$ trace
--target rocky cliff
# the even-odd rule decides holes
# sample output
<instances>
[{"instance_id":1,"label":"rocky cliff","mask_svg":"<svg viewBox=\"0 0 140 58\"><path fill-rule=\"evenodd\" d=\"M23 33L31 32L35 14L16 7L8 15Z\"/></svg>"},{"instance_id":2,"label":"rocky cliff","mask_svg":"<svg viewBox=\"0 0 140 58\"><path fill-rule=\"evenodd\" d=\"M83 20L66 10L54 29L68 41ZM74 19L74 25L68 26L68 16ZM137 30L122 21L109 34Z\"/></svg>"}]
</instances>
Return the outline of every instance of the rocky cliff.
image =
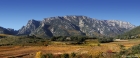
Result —
<instances>
[{"instance_id":1,"label":"rocky cliff","mask_svg":"<svg viewBox=\"0 0 140 58\"><path fill-rule=\"evenodd\" d=\"M29 21L26 26L24 26L19 30L18 35L34 35L46 37L57 36L68 36L79 35L94 36L98 36L102 35L107 36L113 36L124 33L124 32L129 30L135 27L135 26L129 23L130 22L126 22L115 20L101 20L95 19L85 16L59 16L55 17L52 17L43 19L42 21L30 20Z\"/></svg>"}]
</instances>

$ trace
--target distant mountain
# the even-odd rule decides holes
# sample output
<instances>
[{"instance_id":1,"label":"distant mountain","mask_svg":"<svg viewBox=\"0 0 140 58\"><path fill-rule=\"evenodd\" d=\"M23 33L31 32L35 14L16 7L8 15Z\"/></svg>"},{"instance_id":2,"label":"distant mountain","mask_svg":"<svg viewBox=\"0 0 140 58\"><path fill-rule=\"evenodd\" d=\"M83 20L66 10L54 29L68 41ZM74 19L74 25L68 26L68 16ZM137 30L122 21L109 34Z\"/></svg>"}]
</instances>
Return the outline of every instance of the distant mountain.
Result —
<instances>
[{"instance_id":1,"label":"distant mountain","mask_svg":"<svg viewBox=\"0 0 140 58\"><path fill-rule=\"evenodd\" d=\"M13 29L9 28L8 28L0 27L0 34L6 34L15 35L19 32Z\"/></svg>"},{"instance_id":2,"label":"distant mountain","mask_svg":"<svg viewBox=\"0 0 140 58\"><path fill-rule=\"evenodd\" d=\"M44 37L60 36L70 36L79 35L94 36L113 36L124 33L126 31L130 30L135 27L135 26L129 23L130 22L126 22L115 20L99 20L87 17L88 16L59 16L55 17L45 18L44 20L40 21L33 20L29 20L26 26L24 26L19 30L17 34L20 35L34 35Z\"/></svg>"}]
</instances>

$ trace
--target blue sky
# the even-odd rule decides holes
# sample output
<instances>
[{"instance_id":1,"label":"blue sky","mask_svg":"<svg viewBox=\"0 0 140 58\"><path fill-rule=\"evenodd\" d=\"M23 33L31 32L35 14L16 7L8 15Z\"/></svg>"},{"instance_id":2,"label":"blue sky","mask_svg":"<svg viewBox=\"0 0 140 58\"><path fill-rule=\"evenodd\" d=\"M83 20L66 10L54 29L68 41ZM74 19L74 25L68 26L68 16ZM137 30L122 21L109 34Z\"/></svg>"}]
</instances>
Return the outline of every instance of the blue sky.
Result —
<instances>
[{"instance_id":1,"label":"blue sky","mask_svg":"<svg viewBox=\"0 0 140 58\"><path fill-rule=\"evenodd\" d=\"M17 30L21 28L22 26L27 24L28 20L32 19L39 20L43 20L43 18L51 17L56 16L74 15L82 15L87 16L93 18L104 20L119 20L126 21L138 26L139 24L140 26L140 0L0 0L0 26L7 28L13 28Z\"/></svg>"}]
</instances>

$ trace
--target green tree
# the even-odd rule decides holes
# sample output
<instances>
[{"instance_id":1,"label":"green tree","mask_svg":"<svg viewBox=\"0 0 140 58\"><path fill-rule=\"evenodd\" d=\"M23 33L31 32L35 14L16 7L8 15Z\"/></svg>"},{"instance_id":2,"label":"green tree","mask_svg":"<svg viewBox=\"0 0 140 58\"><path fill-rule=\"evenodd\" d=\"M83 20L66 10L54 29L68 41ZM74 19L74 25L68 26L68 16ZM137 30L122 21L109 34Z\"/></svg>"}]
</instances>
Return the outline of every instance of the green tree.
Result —
<instances>
[{"instance_id":1,"label":"green tree","mask_svg":"<svg viewBox=\"0 0 140 58\"><path fill-rule=\"evenodd\" d=\"M48 53L47 55L46 53L46 58L54 58L52 53Z\"/></svg>"},{"instance_id":2,"label":"green tree","mask_svg":"<svg viewBox=\"0 0 140 58\"><path fill-rule=\"evenodd\" d=\"M62 58L69 58L69 54L65 53L63 55L62 53Z\"/></svg>"},{"instance_id":3,"label":"green tree","mask_svg":"<svg viewBox=\"0 0 140 58\"><path fill-rule=\"evenodd\" d=\"M51 38L51 41L56 41L57 38L54 36Z\"/></svg>"},{"instance_id":4,"label":"green tree","mask_svg":"<svg viewBox=\"0 0 140 58\"><path fill-rule=\"evenodd\" d=\"M72 58L76 56L77 55L73 52L72 54L71 52L71 56Z\"/></svg>"}]
</instances>

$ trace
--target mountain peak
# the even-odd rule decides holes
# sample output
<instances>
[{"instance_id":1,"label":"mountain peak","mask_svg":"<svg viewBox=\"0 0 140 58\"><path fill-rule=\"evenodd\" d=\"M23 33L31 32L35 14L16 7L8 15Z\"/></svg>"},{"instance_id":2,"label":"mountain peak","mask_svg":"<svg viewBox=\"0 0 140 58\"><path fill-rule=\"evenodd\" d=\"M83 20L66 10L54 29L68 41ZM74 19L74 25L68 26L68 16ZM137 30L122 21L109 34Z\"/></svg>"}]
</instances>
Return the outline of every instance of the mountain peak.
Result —
<instances>
[{"instance_id":1,"label":"mountain peak","mask_svg":"<svg viewBox=\"0 0 140 58\"><path fill-rule=\"evenodd\" d=\"M65 16L62 17L66 18L76 18L87 19L88 17L87 16L77 15L69 15Z\"/></svg>"},{"instance_id":2,"label":"mountain peak","mask_svg":"<svg viewBox=\"0 0 140 58\"><path fill-rule=\"evenodd\" d=\"M32 19L30 20L29 20L26 26L24 26L19 30L18 35L23 35L24 34L25 35L30 33L35 30L35 29L39 27L40 21L39 21Z\"/></svg>"},{"instance_id":3,"label":"mountain peak","mask_svg":"<svg viewBox=\"0 0 140 58\"><path fill-rule=\"evenodd\" d=\"M130 28L131 29L135 27L135 25L133 25L129 22L122 21L118 20L110 20L106 21L113 25L117 24L121 27L119 28L127 28L125 29Z\"/></svg>"}]
</instances>

